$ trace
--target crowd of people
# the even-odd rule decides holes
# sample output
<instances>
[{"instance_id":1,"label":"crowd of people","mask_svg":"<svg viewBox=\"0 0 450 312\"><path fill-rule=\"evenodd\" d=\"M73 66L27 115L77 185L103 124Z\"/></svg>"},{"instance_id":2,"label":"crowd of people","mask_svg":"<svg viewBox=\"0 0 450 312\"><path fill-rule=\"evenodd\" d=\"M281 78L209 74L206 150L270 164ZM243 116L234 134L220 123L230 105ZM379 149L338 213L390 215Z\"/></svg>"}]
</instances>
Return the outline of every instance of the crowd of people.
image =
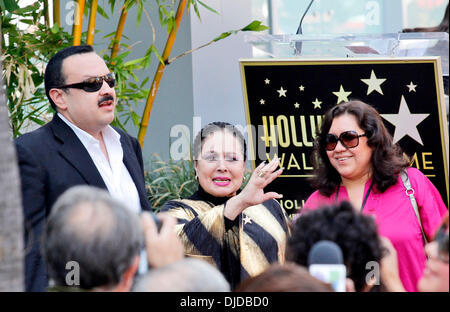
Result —
<instances>
[{"instance_id":1,"label":"crowd of people","mask_svg":"<svg viewBox=\"0 0 450 312\"><path fill-rule=\"evenodd\" d=\"M190 198L167 201L158 215L153 214L145 192L142 152L136 139L109 125L113 121L116 100L114 76L91 46L73 46L60 51L50 60L45 73L46 94L56 113L52 121L39 129L21 136L15 142L18 153L25 221L25 241L27 248L25 271L26 291L134 291L138 292L267 291L329 292L338 290L332 282L312 273L312 264L344 268L345 291L449 291L449 241L448 210L435 186L419 170L409 167L409 163L386 129L379 114L371 105L355 100L334 106L325 115L314 145L314 178L310 181L316 190L307 200L300 214L291 220L277 201L283 196L275 192L265 192L265 187L282 174L278 158L259 164L242 188L247 157L245 139L236 127L224 122L214 122L204 127L193 141L193 155L198 189ZM319 262L313 262L311 254L321 241L335 247L336 263L326 251L319 252ZM413 189L417 210L405 192L408 182ZM369 272L368 263L379 270Z\"/></svg>"}]
</instances>

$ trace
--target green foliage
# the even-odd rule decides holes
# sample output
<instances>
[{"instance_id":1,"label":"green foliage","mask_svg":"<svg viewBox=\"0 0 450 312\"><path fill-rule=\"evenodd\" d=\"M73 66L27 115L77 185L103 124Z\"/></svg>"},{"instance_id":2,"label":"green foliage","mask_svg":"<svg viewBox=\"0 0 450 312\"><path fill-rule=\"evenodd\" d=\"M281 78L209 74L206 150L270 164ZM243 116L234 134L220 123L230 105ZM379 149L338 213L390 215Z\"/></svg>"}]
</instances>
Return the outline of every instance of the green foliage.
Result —
<instances>
[{"instance_id":1,"label":"green foliage","mask_svg":"<svg viewBox=\"0 0 450 312\"><path fill-rule=\"evenodd\" d=\"M229 36L233 34L237 34L238 32L251 31L263 31L268 29L270 28L264 25L261 25L261 21L252 21L250 24L240 29L236 30L232 30L221 34L217 37L212 40L215 42L224 39Z\"/></svg>"},{"instance_id":2,"label":"green foliage","mask_svg":"<svg viewBox=\"0 0 450 312\"><path fill-rule=\"evenodd\" d=\"M43 14L38 2L23 8L11 5L4 1L0 14L2 41L2 52L3 74L6 85L7 101L12 132L14 137L20 136L27 127L33 127L33 124L40 125L44 124L49 120L51 109L46 98L43 83L44 68L42 64L46 64L51 56L55 51L70 45L72 37L69 33L61 31L58 27L48 28L39 20ZM29 25L27 29L21 30L15 25L19 22Z\"/></svg>"},{"instance_id":3,"label":"green foliage","mask_svg":"<svg viewBox=\"0 0 450 312\"><path fill-rule=\"evenodd\" d=\"M166 162L161 159L157 154L153 154L149 160L149 169L145 173L145 178L148 197L153 208L157 213L166 201L174 199L188 198L197 190L198 184L195 178L195 172L193 162L185 160L179 161L170 160Z\"/></svg>"},{"instance_id":4,"label":"green foliage","mask_svg":"<svg viewBox=\"0 0 450 312\"><path fill-rule=\"evenodd\" d=\"M126 57L131 53L131 47L125 44L120 45L125 48L125 52L119 53L113 60L108 54L104 54L103 57L108 66L116 74L116 94L117 98L116 113L116 117L112 124L126 131L125 125L131 122L135 127L139 127L140 117L136 112L136 108L148 98L149 89L145 86L149 80L146 78L140 82L136 74L139 71L144 69L150 65L150 53L148 53L141 58L125 61Z\"/></svg>"},{"instance_id":5,"label":"green foliage","mask_svg":"<svg viewBox=\"0 0 450 312\"><path fill-rule=\"evenodd\" d=\"M167 33L171 33L172 29L176 29L175 15L176 13L175 3L173 1L163 0L156 0L156 1L158 7L158 11L159 19L161 27L166 27L167 29Z\"/></svg>"},{"instance_id":6,"label":"green foliage","mask_svg":"<svg viewBox=\"0 0 450 312\"><path fill-rule=\"evenodd\" d=\"M14 11L18 9L19 9L19 7L16 2L15 0L0 0L0 9L3 11Z\"/></svg>"},{"instance_id":7,"label":"green foliage","mask_svg":"<svg viewBox=\"0 0 450 312\"><path fill-rule=\"evenodd\" d=\"M198 4L199 4L204 7L208 10L214 13L219 14L217 11L207 5L203 2L199 0L189 0L188 3L188 9L189 9L191 5L192 5L196 14L200 21L201 19L201 17L198 8Z\"/></svg>"}]
</instances>

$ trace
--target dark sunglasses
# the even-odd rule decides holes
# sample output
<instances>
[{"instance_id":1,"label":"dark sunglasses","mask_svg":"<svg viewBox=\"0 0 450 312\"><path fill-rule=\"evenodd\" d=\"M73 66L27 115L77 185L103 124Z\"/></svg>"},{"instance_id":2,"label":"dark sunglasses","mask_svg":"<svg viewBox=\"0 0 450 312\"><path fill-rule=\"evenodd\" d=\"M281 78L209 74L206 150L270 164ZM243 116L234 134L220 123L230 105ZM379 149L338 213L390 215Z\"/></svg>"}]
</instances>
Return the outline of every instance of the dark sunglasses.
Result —
<instances>
[{"instance_id":1,"label":"dark sunglasses","mask_svg":"<svg viewBox=\"0 0 450 312\"><path fill-rule=\"evenodd\" d=\"M436 234L434 239L438 244L438 258L445 263L449 263L449 235L446 231L445 226L441 226L437 233Z\"/></svg>"},{"instance_id":2,"label":"dark sunglasses","mask_svg":"<svg viewBox=\"0 0 450 312\"><path fill-rule=\"evenodd\" d=\"M333 151L337 145L338 141L340 141L345 148L353 148L359 145L359 138L363 136L366 136L366 133L359 135L358 135L356 131L345 131L340 134L338 138L335 134L327 134L325 142L325 147L327 151Z\"/></svg>"},{"instance_id":3,"label":"dark sunglasses","mask_svg":"<svg viewBox=\"0 0 450 312\"><path fill-rule=\"evenodd\" d=\"M55 88L61 89L66 88L72 88L81 89L87 92L95 92L101 89L104 80L105 81L111 89L115 86L115 77L114 73L110 73L106 75L98 77L92 77L85 80L83 82L71 84L60 86Z\"/></svg>"}]
</instances>

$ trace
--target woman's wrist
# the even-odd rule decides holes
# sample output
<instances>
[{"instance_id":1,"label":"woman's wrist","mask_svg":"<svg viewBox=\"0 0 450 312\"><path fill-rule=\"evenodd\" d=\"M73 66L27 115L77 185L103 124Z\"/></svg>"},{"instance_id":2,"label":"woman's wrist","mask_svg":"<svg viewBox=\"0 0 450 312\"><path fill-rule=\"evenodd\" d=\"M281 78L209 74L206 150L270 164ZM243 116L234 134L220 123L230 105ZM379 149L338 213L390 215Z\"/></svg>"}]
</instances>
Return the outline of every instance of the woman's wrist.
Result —
<instances>
[{"instance_id":1,"label":"woman's wrist","mask_svg":"<svg viewBox=\"0 0 450 312\"><path fill-rule=\"evenodd\" d=\"M225 217L230 220L235 220L236 217L246 208L242 201L239 194L231 198L226 202L224 210L224 217Z\"/></svg>"}]
</instances>

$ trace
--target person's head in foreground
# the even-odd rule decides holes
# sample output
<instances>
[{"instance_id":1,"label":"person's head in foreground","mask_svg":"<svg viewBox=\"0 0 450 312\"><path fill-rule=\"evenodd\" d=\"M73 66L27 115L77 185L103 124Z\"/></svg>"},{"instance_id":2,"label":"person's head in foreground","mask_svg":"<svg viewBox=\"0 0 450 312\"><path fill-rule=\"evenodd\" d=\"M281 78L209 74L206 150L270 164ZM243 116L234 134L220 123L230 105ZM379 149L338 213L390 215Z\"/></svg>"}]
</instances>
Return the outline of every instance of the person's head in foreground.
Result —
<instances>
[{"instance_id":1,"label":"person's head in foreground","mask_svg":"<svg viewBox=\"0 0 450 312\"><path fill-rule=\"evenodd\" d=\"M424 292L449 292L449 216L448 214L444 219L442 224L436 233L433 241L428 243L425 247L425 250L428 257L423 277L419 280L418 287L419 291Z\"/></svg>"},{"instance_id":2,"label":"person's head in foreground","mask_svg":"<svg viewBox=\"0 0 450 312\"><path fill-rule=\"evenodd\" d=\"M89 186L76 186L62 194L53 207L46 226L43 244L43 253L48 264L48 272L50 280L62 290L71 290L65 287L72 286L83 290L96 291L130 291L134 276L138 268L140 251L143 244L143 237L140 222L138 216L109 195L107 191Z\"/></svg>"},{"instance_id":3,"label":"person's head in foreground","mask_svg":"<svg viewBox=\"0 0 450 312\"><path fill-rule=\"evenodd\" d=\"M143 276L138 279L133 287L133 292L230 292L230 286L222 274L217 269L207 262L198 259L190 258L186 258L171 264L151 270Z\"/></svg>"},{"instance_id":4,"label":"person's head in foreground","mask_svg":"<svg viewBox=\"0 0 450 312\"><path fill-rule=\"evenodd\" d=\"M377 233L377 229L373 219L369 216L363 215L355 211L349 202L344 201L336 205L324 206L316 210L307 211L298 218L293 225L292 235L288 240L286 254L286 259L303 266L308 266L308 254L315 243L324 240L335 242L341 248L343 255L343 261L347 270L347 277L353 280L356 291L365 291L369 290L371 286L366 283L366 277L369 272L366 268L367 263L374 261L379 263L382 256L382 245Z\"/></svg>"},{"instance_id":5,"label":"person's head in foreground","mask_svg":"<svg viewBox=\"0 0 450 312\"><path fill-rule=\"evenodd\" d=\"M273 264L260 274L256 276L249 278L244 281L236 288L235 292L334 292L333 288L328 284L321 281L310 275L307 268L288 262L283 265L279 264Z\"/></svg>"}]
</instances>

